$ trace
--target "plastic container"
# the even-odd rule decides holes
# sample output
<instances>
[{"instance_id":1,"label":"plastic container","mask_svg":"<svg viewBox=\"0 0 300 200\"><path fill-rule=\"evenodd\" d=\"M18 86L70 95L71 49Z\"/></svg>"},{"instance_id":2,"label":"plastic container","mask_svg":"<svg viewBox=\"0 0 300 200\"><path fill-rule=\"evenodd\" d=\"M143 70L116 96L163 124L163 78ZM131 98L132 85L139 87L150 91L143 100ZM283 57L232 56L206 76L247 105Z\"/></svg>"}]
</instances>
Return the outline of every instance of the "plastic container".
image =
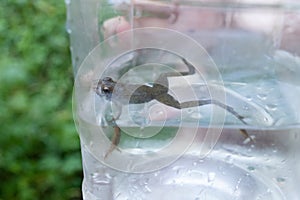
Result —
<instances>
[{"instance_id":1,"label":"plastic container","mask_svg":"<svg viewBox=\"0 0 300 200\"><path fill-rule=\"evenodd\" d=\"M67 30L70 35L72 58L75 77L74 98L74 115L80 137L84 172L83 195L85 200L139 200L163 199L167 200L196 199L229 199L244 200L261 199L265 200L300 199L300 193L296 184L300 181L300 46L300 4L296 1L220 1L167 1L137 0L133 1L111 0L66 1L68 11ZM182 102L200 102L206 105L196 106L192 103ZM100 80L108 81L101 84Z\"/></svg>"}]
</instances>

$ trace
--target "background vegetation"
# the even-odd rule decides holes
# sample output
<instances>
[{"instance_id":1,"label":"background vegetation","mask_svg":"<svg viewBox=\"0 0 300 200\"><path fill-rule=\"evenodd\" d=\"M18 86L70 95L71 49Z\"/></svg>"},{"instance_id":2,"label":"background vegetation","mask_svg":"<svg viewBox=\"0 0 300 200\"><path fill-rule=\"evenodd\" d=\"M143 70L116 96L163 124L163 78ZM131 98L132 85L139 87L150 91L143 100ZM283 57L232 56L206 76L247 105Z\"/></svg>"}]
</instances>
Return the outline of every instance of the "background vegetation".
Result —
<instances>
[{"instance_id":1,"label":"background vegetation","mask_svg":"<svg viewBox=\"0 0 300 200\"><path fill-rule=\"evenodd\" d=\"M82 175L79 140L72 117L72 106L71 100L73 84L73 76L69 51L68 36L65 30L66 11L64 1L60 0L47 1L43 0L0 0L0 120L1 124L0 133L0 200L38 200L42 199L55 200L81 199L81 188Z\"/></svg>"}]
</instances>

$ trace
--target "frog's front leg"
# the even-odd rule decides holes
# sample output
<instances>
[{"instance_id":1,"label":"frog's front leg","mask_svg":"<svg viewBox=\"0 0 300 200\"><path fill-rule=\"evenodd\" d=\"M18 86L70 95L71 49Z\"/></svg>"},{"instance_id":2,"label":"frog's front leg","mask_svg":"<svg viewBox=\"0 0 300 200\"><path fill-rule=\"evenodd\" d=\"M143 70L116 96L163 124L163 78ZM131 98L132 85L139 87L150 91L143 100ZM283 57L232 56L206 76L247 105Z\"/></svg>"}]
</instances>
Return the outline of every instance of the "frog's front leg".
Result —
<instances>
[{"instance_id":1,"label":"frog's front leg","mask_svg":"<svg viewBox=\"0 0 300 200\"><path fill-rule=\"evenodd\" d=\"M121 131L119 127L120 126L115 125L117 126L114 126L114 134L111 140L111 145L109 149L107 151L104 157L106 159L110 153L112 153L116 148L117 150L118 143L119 145L121 135Z\"/></svg>"},{"instance_id":2,"label":"frog's front leg","mask_svg":"<svg viewBox=\"0 0 300 200\"><path fill-rule=\"evenodd\" d=\"M106 159L110 153L112 153L115 149L119 149L117 147L120 141L121 134L121 130L119 126L117 125L116 120L119 119L120 115L121 115L122 107L120 104L113 104L116 105L116 109L114 109L112 110L116 112L115 114L112 118L112 119L106 121L110 124L109 125L113 127L114 133L111 139L111 145L109 149L107 151L104 157Z\"/></svg>"}]
</instances>

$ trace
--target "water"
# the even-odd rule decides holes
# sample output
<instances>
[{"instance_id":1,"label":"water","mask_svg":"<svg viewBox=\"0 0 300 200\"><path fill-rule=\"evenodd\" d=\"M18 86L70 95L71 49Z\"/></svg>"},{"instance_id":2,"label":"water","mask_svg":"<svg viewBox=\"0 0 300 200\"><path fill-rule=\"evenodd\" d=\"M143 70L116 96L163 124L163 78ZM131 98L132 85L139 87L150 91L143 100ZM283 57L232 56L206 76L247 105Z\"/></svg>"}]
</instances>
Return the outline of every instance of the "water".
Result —
<instances>
[{"instance_id":1,"label":"water","mask_svg":"<svg viewBox=\"0 0 300 200\"><path fill-rule=\"evenodd\" d=\"M89 151L87 147L83 146L83 155L85 166L85 171L90 173L85 175L84 186L84 193L87 199L114 199L118 200L129 199L164 199L168 200L195 199L250 199L279 200L286 199L299 199L299 193L296 182L299 180L299 156L295 155L296 150L299 142L299 130L263 131L256 130L250 133L255 135L256 140L255 144L243 144L243 138L239 137L237 130L225 129L218 143L210 155L204 158L200 159L195 151L191 151L167 167L153 172L137 174L124 173L108 168L100 163ZM198 136L196 139L200 143ZM125 165L128 163L121 163Z\"/></svg>"},{"instance_id":2,"label":"water","mask_svg":"<svg viewBox=\"0 0 300 200\"><path fill-rule=\"evenodd\" d=\"M226 115L224 127L214 124L208 129L212 106L205 106L199 110L195 108L191 108L178 112L161 107L157 110L152 106L159 106L157 102L136 106L125 106L118 122L122 130L121 141L119 145L120 150L114 150L105 160L104 156L110 146L108 138L113 134L113 129L103 122L102 113L95 124L89 122L88 117L79 115L78 121L81 134L82 153L84 168L83 194L85 199L94 200L150 200L154 199L175 200L187 199L192 200L206 199L239 200L269 200L300 199L300 194L297 185L300 179L300 154L298 146L300 142L299 111L299 97L300 92L299 81L294 77L299 77L299 59L283 52L277 52L274 57L278 66L273 63L265 64L268 75L248 68L242 71L224 69L222 73L226 90L226 102L235 108L237 112L248 117L249 125L245 125L230 114ZM147 115L151 107L153 112L163 116L163 125L160 120L155 120ZM196 90L203 90L204 86L191 81L191 86ZM253 141L239 133L241 128L246 129ZM96 113L103 112L103 103L98 109L96 105ZM213 83L212 90L219 90L218 83ZM180 94L180 86L176 92L177 85L173 85L175 94ZM92 95L98 105L99 98ZM217 114L222 112L222 109L217 109ZM127 120L135 116L136 120ZM137 120L148 117L148 120ZM284 63L286 70L281 68ZM104 110L109 114L111 110ZM169 112L174 113L166 117ZM106 125L100 128L99 124ZM208 95L202 92L202 96Z\"/></svg>"}]
</instances>

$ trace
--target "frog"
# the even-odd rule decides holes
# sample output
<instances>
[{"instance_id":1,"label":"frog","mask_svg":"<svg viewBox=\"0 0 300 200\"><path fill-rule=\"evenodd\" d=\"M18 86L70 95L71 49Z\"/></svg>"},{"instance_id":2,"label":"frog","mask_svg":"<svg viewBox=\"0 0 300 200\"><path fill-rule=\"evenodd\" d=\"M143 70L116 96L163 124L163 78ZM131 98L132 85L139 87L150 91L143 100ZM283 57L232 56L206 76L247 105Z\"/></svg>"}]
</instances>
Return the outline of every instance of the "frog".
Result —
<instances>
[{"instance_id":1,"label":"frog","mask_svg":"<svg viewBox=\"0 0 300 200\"><path fill-rule=\"evenodd\" d=\"M222 108L233 115L244 124L248 125L243 116L236 112L234 108L225 104L218 100L214 99L206 99L196 100L184 102L180 102L173 96L169 93L169 83L168 78L172 77L185 76L189 76L195 74L195 67L189 62L185 58L181 58L182 62L188 67L188 71L180 72L169 72L161 73L151 86L148 84L140 85L124 83L118 83L111 77L107 76L99 80L95 88L94 89L96 94L100 97L104 97L106 100L114 103L118 109L116 116L111 119L111 123L114 129L114 134L111 140L112 143L110 148L105 155L105 159L118 145L120 140L121 134L120 128L115 121L120 117L121 113L121 106L127 104L143 104L155 100L167 106L172 107L176 109L183 109L187 108L196 107L212 104ZM240 133L246 137L253 141L253 140L245 129L240 129Z\"/></svg>"}]
</instances>

